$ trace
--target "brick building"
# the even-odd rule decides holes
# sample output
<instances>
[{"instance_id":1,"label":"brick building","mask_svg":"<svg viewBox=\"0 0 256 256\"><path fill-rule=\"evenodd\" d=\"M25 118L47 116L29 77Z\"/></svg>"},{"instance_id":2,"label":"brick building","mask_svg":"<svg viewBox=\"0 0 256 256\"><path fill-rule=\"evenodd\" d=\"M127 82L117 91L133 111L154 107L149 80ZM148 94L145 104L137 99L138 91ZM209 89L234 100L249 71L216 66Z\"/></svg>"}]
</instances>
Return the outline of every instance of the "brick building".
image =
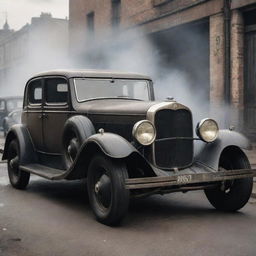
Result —
<instances>
[{"instance_id":1,"label":"brick building","mask_svg":"<svg viewBox=\"0 0 256 256\"><path fill-rule=\"evenodd\" d=\"M166 67L175 67L188 73L192 83L195 87L195 91L202 91L212 106L221 106L226 105L230 106L229 123L235 124L253 138L256 139L256 39L256 0L70 0L70 46L77 41L82 41L91 35L96 36L102 32L102 28L111 34L111 30L116 29L123 31L136 28L141 28L149 35L152 41L162 53Z\"/></svg>"},{"instance_id":2,"label":"brick building","mask_svg":"<svg viewBox=\"0 0 256 256\"><path fill-rule=\"evenodd\" d=\"M58 58L64 54L68 54L68 19L61 19L53 18L51 14L47 13L42 13L40 17L33 17L31 20L31 24L27 24L17 31L10 30L9 26L5 24L3 30L0 30L0 95L9 95L14 93L19 94L23 94L24 85L26 81L33 73L41 71L43 69L50 69L50 63L55 63Z\"/></svg>"}]
</instances>

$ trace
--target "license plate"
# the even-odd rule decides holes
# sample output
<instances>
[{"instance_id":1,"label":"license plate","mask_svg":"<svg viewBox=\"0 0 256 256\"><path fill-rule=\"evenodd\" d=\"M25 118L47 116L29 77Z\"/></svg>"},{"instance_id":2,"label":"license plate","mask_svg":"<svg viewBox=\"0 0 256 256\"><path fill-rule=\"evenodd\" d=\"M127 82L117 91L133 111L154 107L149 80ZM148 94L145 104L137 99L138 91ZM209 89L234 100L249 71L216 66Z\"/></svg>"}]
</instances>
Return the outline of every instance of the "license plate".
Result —
<instances>
[{"instance_id":1,"label":"license plate","mask_svg":"<svg viewBox=\"0 0 256 256\"><path fill-rule=\"evenodd\" d=\"M189 183L192 179L192 175L181 175L177 177L177 182L178 184L182 184Z\"/></svg>"}]
</instances>

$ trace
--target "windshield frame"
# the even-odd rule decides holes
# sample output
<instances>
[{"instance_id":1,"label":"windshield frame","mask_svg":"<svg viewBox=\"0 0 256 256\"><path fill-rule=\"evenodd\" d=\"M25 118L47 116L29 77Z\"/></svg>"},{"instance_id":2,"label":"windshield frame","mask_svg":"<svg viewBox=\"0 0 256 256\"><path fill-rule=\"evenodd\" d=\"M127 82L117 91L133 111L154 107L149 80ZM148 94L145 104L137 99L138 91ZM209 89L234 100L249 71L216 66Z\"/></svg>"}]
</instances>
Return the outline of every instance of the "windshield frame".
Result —
<instances>
[{"instance_id":1,"label":"windshield frame","mask_svg":"<svg viewBox=\"0 0 256 256\"><path fill-rule=\"evenodd\" d=\"M75 97L77 102L80 103L81 103L94 100L114 99L125 100L129 100L146 101L150 101L153 96L152 95L152 90L151 85L152 81L147 79L131 78L119 78L101 77L73 77L72 80L73 86L74 84ZM117 97L98 97L90 98L82 100L79 99L78 96L76 81L76 79L80 79L87 80L85 79L92 80L109 80L107 81L114 80L119 80L138 81L143 81L147 84L148 99L146 100L135 98Z\"/></svg>"}]
</instances>

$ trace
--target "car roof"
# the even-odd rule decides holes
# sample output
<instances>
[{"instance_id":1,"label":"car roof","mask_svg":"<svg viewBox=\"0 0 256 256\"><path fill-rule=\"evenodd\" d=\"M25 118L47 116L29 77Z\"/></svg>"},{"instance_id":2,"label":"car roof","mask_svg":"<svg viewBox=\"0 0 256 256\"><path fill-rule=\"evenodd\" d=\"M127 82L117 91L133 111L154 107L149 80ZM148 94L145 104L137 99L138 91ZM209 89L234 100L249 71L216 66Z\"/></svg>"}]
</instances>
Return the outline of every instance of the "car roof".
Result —
<instances>
[{"instance_id":1,"label":"car roof","mask_svg":"<svg viewBox=\"0 0 256 256\"><path fill-rule=\"evenodd\" d=\"M152 80L149 76L133 73L104 70L68 70L65 69L61 70L52 70L43 72L36 74L33 78L44 76L64 76L68 78L82 77L93 78L116 78L133 79L137 79Z\"/></svg>"},{"instance_id":2,"label":"car roof","mask_svg":"<svg viewBox=\"0 0 256 256\"><path fill-rule=\"evenodd\" d=\"M24 97L22 96L8 96L4 97L0 97L0 100L8 100L17 99L21 99Z\"/></svg>"}]
</instances>

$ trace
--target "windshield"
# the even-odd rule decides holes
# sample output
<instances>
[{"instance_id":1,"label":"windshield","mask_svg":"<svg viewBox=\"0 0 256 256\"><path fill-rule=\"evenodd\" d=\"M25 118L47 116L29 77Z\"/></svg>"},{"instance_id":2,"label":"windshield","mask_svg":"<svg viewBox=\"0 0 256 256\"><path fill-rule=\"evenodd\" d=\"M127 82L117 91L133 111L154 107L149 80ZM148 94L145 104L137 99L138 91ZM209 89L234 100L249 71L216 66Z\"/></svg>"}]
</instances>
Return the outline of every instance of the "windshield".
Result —
<instances>
[{"instance_id":1,"label":"windshield","mask_svg":"<svg viewBox=\"0 0 256 256\"><path fill-rule=\"evenodd\" d=\"M7 103L7 111L10 112L14 110L14 109L18 109L22 108L23 101L20 99L10 99L12 100L8 100Z\"/></svg>"},{"instance_id":2,"label":"windshield","mask_svg":"<svg viewBox=\"0 0 256 256\"><path fill-rule=\"evenodd\" d=\"M74 81L77 100L80 102L92 99L103 98L117 98L144 100L143 101L149 100L149 86L148 81L144 80L118 79L95 79L79 78L75 78Z\"/></svg>"}]
</instances>

